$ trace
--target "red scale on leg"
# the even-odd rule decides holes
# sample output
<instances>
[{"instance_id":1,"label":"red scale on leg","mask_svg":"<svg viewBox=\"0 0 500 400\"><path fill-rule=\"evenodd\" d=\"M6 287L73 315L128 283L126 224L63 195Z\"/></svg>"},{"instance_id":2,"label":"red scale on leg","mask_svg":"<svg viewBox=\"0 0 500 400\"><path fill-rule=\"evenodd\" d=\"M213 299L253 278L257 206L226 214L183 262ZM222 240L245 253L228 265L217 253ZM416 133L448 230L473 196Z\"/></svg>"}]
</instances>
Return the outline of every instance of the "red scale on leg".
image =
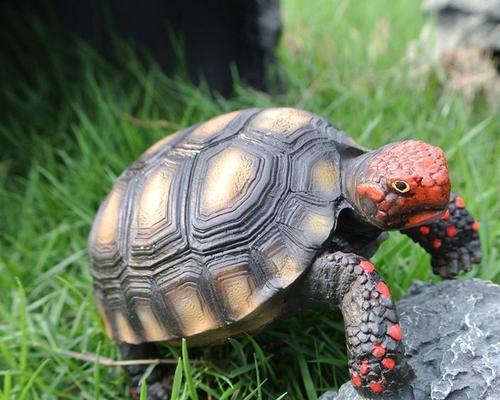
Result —
<instances>
[{"instance_id":1,"label":"red scale on leg","mask_svg":"<svg viewBox=\"0 0 500 400\"><path fill-rule=\"evenodd\" d=\"M373 346L371 353L372 352L373 355L378 358L382 358L386 353L386 348L382 345L383 344L377 343Z\"/></svg>"},{"instance_id":2,"label":"red scale on leg","mask_svg":"<svg viewBox=\"0 0 500 400\"><path fill-rule=\"evenodd\" d=\"M432 247L436 249L440 248L442 244L442 241L439 239L435 239L432 243Z\"/></svg>"},{"instance_id":3,"label":"red scale on leg","mask_svg":"<svg viewBox=\"0 0 500 400\"><path fill-rule=\"evenodd\" d=\"M427 226L421 226L419 229L422 234L424 235L428 235L430 232L430 228Z\"/></svg>"},{"instance_id":4,"label":"red scale on leg","mask_svg":"<svg viewBox=\"0 0 500 400\"><path fill-rule=\"evenodd\" d=\"M354 373L351 378L352 382L355 387L360 387L362 383L362 381L359 375L355 373Z\"/></svg>"},{"instance_id":5,"label":"red scale on leg","mask_svg":"<svg viewBox=\"0 0 500 400\"><path fill-rule=\"evenodd\" d=\"M465 203L463 199L462 198L457 196L455 200L455 203L458 208L463 208L465 207Z\"/></svg>"},{"instance_id":6,"label":"red scale on leg","mask_svg":"<svg viewBox=\"0 0 500 400\"><path fill-rule=\"evenodd\" d=\"M375 393L380 393L384 390L384 386L382 382L372 382L370 385L370 390Z\"/></svg>"},{"instance_id":7,"label":"red scale on leg","mask_svg":"<svg viewBox=\"0 0 500 400\"><path fill-rule=\"evenodd\" d=\"M480 226L478 221L474 220L471 227L474 232L478 232L480 227Z\"/></svg>"},{"instance_id":8,"label":"red scale on leg","mask_svg":"<svg viewBox=\"0 0 500 400\"><path fill-rule=\"evenodd\" d=\"M377 290L381 295L383 297L387 298L391 296L390 290L388 286L383 281L379 281L377 284Z\"/></svg>"},{"instance_id":9,"label":"red scale on leg","mask_svg":"<svg viewBox=\"0 0 500 400\"><path fill-rule=\"evenodd\" d=\"M386 369L391 370L395 367L396 363L393 359L389 358L385 358L381 363Z\"/></svg>"},{"instance_id":10,"label":"red scale on leg","mask_svg":"<svg viewBox=\"0 0 500 400\"><path fill-rule=\"evenodd\" d=\"M364 260L360 262L360 266L365 272L370 273L375 271L375 268L373 264L368 261Z\"/></svg>"},{"instance_id":11,"label":"red scale on leg","mask_svg":"<svg viewBox=\"0 0 500 400\"><path fill-rule=\"evenodd\" d=\"M394 340L399 341L402 339L402 332L401 328L399 324L395 324L388 328L387 333L388 335L394 339Z\"/></svg>"},{"instance_id":12,"label":"red scale on leg","mask_svg":"<svg viewBox=\"0 0 500 400\"><path fill-rule=\"evenodd\" d=\"M456 236L458 232L455 226L453 225L451 225L446 228L446 235L449 237L454 237Z\"/></svg>"}]
</instances>

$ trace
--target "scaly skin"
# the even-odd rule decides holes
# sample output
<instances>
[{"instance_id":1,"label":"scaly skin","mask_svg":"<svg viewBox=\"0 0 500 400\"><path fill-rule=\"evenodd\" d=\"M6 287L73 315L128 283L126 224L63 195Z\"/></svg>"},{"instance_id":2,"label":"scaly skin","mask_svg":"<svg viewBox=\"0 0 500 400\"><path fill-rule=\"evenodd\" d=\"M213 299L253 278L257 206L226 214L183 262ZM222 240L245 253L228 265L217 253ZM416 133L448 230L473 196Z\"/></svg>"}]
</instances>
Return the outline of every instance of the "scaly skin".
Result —
<instances>
[{"instance_id":1,"label":"scaly skin","mask_svg":"<svg viewBox=\"0 0 500 400\"><path fill-rule=\"evenodd\" d=\"M371 224L383 230L408 228L422 224L440 215L448 202L450 194L450 184L447 165L443 151L439 148L420 141L410 140L384 146L380 149L356 158L348 165L344 176L346 193L351 203L362 218ZM398 183L407 187L402 192L397 189Z\"/></svg>"},{"instance_id":2,"label":"scaly skin","mask_svg":"<svg viewBox=\"0 0 500 400\"><path fill-rule=\"evenodd\" d=\"M478 233L479 229L479 224L472 216L466 208L463 200L459 197L453 194L448 205L447 210L441 218L431 223L414 228L402 231L414 241L420 244L431 256L431 263L434 272L444 278L448 278L456 276L461 270L466 271L470 271L473 264L478 264L481 260L480 238Z\"/></svg>"},{"instance_id":3,"label":"scaly skin","mask_svg":"<svg viewBox=\"0 0 500 400\"><path fill-rule=\"evenodd\" d=\"M336 253L323 255L316 260L301 285L299 298L308 299L310 303L324 303L333 308L339 307L342 312L346 328L348 363L353 385L362 394L367 397L375 397L392 391L411 380L414 375L404 358L403 334L399 322L399 318L389 289L370 262L364 258L352 253L334 252Z\"/></svg>"}]
</instances>

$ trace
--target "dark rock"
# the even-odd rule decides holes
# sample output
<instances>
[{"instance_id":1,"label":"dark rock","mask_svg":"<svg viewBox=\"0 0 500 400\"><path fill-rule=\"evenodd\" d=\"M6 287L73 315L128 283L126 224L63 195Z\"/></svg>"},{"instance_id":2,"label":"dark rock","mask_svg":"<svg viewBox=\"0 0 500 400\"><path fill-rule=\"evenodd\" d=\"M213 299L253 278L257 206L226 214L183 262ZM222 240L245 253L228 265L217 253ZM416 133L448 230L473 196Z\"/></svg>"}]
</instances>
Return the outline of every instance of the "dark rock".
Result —
<instances>
[{"instance_id":1,"label":"dark rock","mask_svg":"<svg viewBox=\"0 0 500 400\"><path fill-rule=\"evenodd\" d=\"M500 286L485 281L475 280L447 281L437 284L428 284L416 283L398 303L398 308L401 315L401 324L405 333L405 340L407 359L417 376L413 382L398 393L382 397L381 400L500 400ZM362 400L349 382L341 386L339 393L328 392L321 396L320 400Z\"/></svg>"}]
</instances>

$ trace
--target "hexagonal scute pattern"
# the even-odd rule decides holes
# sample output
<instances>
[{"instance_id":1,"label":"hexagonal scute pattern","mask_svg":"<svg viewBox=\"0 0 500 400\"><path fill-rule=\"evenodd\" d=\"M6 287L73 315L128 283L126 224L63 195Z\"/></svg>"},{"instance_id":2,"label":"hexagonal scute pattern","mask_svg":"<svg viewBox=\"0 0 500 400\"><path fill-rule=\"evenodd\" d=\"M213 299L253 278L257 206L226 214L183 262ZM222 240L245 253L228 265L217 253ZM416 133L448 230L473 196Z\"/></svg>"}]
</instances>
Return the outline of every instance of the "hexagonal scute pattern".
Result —
<instances>
[{"instance_id":1,"label":"hexagonal scute pattern","mask_svg":"<svg viewBox=\"0 0 500 400\"><path fill-rule=\"evenodd\" d=\"M340 193L339 142L350 144L343 133L321 118L301 110L276 108L263 110L250 109L226 114L184 130L155 144L120 177L98 212L89 240L89 250L99 312L109 334L118 340L133 343L148 341L177 341L184 336L197 343L209 343L268 323L279 314L279 309L269 305L271 299L297 279L310 264L335 225L336 213L334 202Z\"/></svg>"},{"instance_id":2,"label":"hexagonal scute pattern","mask_svg":"<svg viewBox=\"0 0 500 400\"><path fill-rule=\"evenodd\" d=\"M279 159L258 145L250 146L238 138L229 143L222 143L201 153L198 158L193 175L199 181L195 182L190 200L190 222L189 228L192 248L205 253L222 249L234 248L250 242L253 236L257 234L268 221L272 220L273 211L286 190L286 177L278 172Z\"/></svg>"}]
</instances>

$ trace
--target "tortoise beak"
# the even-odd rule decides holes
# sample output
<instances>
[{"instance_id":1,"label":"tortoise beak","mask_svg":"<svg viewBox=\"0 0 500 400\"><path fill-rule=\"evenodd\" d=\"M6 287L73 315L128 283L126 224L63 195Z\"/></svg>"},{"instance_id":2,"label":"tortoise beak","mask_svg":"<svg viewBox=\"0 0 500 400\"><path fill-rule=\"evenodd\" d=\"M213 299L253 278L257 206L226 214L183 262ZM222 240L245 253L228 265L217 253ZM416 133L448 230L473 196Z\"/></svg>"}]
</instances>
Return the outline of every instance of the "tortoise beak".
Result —
<instances>
[{"instance_id":1,"label":"tortoise beak","mask_svg":"<svg viewBox=\"0 0 500 400\"><path fill-rule=\"evenodd\" d=\"M431 222L442 216L446 210L441 210L439 211L424 211L420 212L410 215L407 222L404 226L404 228L410 228L430 222Z\"/></svg>"}]
</instances>

